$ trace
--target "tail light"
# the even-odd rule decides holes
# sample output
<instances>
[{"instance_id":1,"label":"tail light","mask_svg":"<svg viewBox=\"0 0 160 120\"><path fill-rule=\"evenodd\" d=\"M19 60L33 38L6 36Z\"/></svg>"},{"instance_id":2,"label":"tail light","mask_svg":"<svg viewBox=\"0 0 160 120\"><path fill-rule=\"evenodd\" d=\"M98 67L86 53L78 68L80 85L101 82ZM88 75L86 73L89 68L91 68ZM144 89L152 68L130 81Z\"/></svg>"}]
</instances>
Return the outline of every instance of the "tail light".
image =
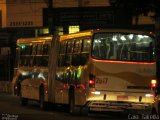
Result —
<instances>
[{"instance_id":1,"label":"tail light","mask_svg":"<svg viewBox=\"0 0 160 120\"><path fill-rule=\"evenodd\" d=\"M48 94L48 92L49 91L45 90L45 94Z\"/></svg>"},{"instance_id":2,"label":"tail light","mask_svg":"<svg viewBox=\"0 0 160 120\"><path fill-rule=\"evenodd\" d=\"M152 79L151 82L151 90L155 89L157 82L155 79Z\"/></svg>"},{"instance_id":3,"label":"tail light","mask_svg":"<svg viewBox=\"0 0 160 120\"><path fill-rule=\"evenodd\" d=\"M95 85L95 80L89 80L89 87L94 87Z\"/></svg>"},{"instance_id":4,"label":"tail light","mask_svg":"<svg viewBox=\"0 0 160 120\"><path fill-rule=\"evenodd\" d=\"M91 74L89 76L89 82L88 80L89 84L89 87L94 88L95 86L95 76Z\"/></svg>"}]
</instances>

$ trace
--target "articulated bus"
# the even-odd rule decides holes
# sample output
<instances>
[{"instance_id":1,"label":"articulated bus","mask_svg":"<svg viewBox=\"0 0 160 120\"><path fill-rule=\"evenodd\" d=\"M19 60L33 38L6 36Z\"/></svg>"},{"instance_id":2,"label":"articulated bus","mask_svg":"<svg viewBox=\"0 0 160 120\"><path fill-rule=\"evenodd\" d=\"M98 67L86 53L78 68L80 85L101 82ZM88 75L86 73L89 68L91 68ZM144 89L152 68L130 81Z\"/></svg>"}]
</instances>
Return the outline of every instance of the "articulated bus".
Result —
<instances>
[{"instance_id":1,"label":"articulated bus","mask_svg":"<svg viewBox=\"0 0 160 120\"><path fill-rule=\"evenodd\" d=\"M59 36L21 39L17 40L18 67L16 76L14 77L20 80L20 88L21 104L26 105L29 100L36 100L40 102L40 105L43 109L47 103L61 104L68 105L70 113L74 113L77 107L81 108L85 106L89 112L123 112L146 113L150 113L158 110L158 106L153 106L156 93L157 85L158 81L156 75L156 68L155 36L148 32L125 29L98 29L96 30L91 30Z\"/></svg>"}]
</instances>

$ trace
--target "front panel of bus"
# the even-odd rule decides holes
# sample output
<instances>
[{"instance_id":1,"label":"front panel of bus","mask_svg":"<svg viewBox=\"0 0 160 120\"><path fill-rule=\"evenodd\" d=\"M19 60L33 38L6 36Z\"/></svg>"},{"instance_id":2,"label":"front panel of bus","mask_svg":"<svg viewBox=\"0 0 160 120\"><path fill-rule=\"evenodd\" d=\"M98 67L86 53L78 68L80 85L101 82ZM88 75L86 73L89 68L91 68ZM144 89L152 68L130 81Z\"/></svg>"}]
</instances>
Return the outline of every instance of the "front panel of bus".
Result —
<instances>
[{"instance_id":1,"label":"front panel of bus","mask_svg":"<svg viewBox=\"0 0 160 120\"><path fill-rule=\"evenodd\" d=\"M92 50L89 68L90 73L89 74L89 83L88 87L89 91L87 94L87 99L90 103L90 110L97 111L123 111L126 109L137 109L142 111L147 109L149 112L154 98L154 89L156 85L156 69L154 45L154 40L151 36L133 32L117 32L98 32L93 35Z\"/></svg>"}]
</instances>

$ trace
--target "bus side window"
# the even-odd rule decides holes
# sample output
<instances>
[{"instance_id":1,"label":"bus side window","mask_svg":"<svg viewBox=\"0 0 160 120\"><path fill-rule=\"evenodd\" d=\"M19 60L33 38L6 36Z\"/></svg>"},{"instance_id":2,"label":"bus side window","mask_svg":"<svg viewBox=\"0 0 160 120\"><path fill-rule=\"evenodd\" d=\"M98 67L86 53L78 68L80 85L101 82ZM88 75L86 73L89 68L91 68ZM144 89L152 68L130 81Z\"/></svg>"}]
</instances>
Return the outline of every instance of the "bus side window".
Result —
<instances>
[{"instance_id":1,"label":"bus side window","mask_svg":"<svg viewBox=\"0 0 160 120\"><path fill-rule=\"evenodd\" d=\"M81 52L82 40L75 40L73 51L73 53L80 53Z\"/></svg>"},{"instance_id":2,"label":"bus side window","mask_svg":"<svg viewBox=\"0 0 160 120\"><path fill-rule=\"evenodd\" d=\"M80 62L81 60L81 65L83 65L87 63L89 56L90 49L91 43L91 42L90 38L86 38L85 40L84 38L82 45L83 43L82 48L81 57Z\"/></svg>"},{"instance_id":3,"label":"bus side window","mask_svg":"<svg viewBox=\"0 0 160 120\"><path fill-rule=\"evenodd\" d=\"M37 44L34 44L32 47L32 55L36 55L37 53Z\"/></svg>"},{"instance_id":4,"label":"bus side window","mask_svg":"<svg viewBox=\"0 0 160 120\"><path fill-rule=\"evenodd\" d=\"M83 40L83 47L82 52L89 52L90 50L91 42L90 38L87 38Z\"/></svg>"},{"instance_id":5,"label":"bus side window","mask_svg":"<svg viewBox=\"0 0 160 120\"><path fill-rule=\"evenodd\" d=\"M35 59L37 45L35 44L33 44L32 47L32 51L33 61L32 59L33 63L33 66L36 65L36 57Z\"/></svg>"},{"instance_id":6,"label":"bus side window","mask_svg":"<svg viewBox=\"0 0 160 120\"><path fill-rule=\"evenodd\" d=\"M37 44L36 52L36 56L35 54L34 59L36 59L36 64L37 66L41 66L42 58L41 54L42 56L42 44Z\"/></svg>"},{"instance_id":7,"label":"bus side window","mask_svg":"<svg viewBox=\"0 0 160 120\"><path fill-rule=\"evenodd\" d=\"M76 66L80 65L80 60L81 62L80 55L82 44L82 40L75 40L73 51L72 60L72 65Z\"/></svg>"},{"instance_id":8,"label":"bus side window","mask_svg":"<svg viewBox=\"0 0 160 120\"><path fill-rule=\"evenodd\" d=\"M41 43L39 44L37 44L33 45L32 56L33 54L33 66L44 66L43 63L43 44Z\"/></svg>"},{"instance_id":9,"label":"bus side window","mask_svg":"<svg viewBox=\"0 0 160 120\"><path fill-rule=\"evenodd\" d=\"M61 41L60 47L59 56L58 65L61 66L65 66L65 60L66 62L65 58L66 48L67 43L68 42L64 41L62 43Z\"/></svg>"},{"instance_id":10,"label":"bus side window","mask_svg":"<svg viewBox=\"0 0 160 120\"><path fill-rule=\"evenodd\" d=\"M67 48L66 57L65 61L66 60L65 62L65 66L67 66L71 65L72 58L72 54L73 50L74 41L69 41L67 44Z\"/></svg>"},{"instance_id":11,"label":"bus side window","mask_svg":"<svg viewBox=\"0 0 160 120\"><path fill-rule=\"evenodd\" d=\"M41 66L47 66L48 64L49 55L48 57L49 53L49 46L50 48L49 44L42 44L41 54L42 54L41 60L41 64L40 62Z\"/></svg>"},{"instance_id":12,"label":"bus side window","mask_svg":"<svg viewBox=\"0 0 160 120\"><path fill-rule=\"evenodd\" d=\"M41 55L42 54L43 44L38 44L37 47L37 55Z\"/></svg>"},{"instance_id":13,"label":"bus side window","mask_svg":"<svg viewBox=\"0 0 160 120\"><path fill-rule=\"evenodd\" d=\"M48 55L49 51L49 44L44 44L43 46L43 50L42 54L44 55Z\"/></svg>"},{"instance_id":14,"label":"bus side window","mask_svg":"<svg viewBox=\"0 0 160 120\"><path fill-rule=\"evenodd\" d=\"M29 66L30 64L30 55L29 57L31 49L31 45L23 45L20 49L20 59L21 57L20 62L20 66Z\"/></svg>"}]
</instances>

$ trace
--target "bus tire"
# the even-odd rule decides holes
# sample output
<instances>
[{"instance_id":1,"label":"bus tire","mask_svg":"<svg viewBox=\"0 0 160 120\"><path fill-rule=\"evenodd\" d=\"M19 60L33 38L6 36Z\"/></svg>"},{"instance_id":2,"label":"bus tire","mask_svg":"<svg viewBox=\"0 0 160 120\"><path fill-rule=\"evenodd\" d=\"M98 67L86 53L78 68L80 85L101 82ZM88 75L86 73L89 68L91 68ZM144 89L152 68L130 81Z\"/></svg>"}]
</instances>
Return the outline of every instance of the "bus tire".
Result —
<instances>
[{"instance_id":1,"label":"bus tire","mask_svg":"<svg viewBox=\"0 0 160 120\"><path fill-rule=\"evenodd\" d=\"M20 100L21 98L21 104L22 106L26 106L28 103L28 99L26 98L21 97Z\"/></svg>"},{"instance_id":2,"label":"bus tire","mask_svg":"<svg viewBox=\"0 0 160 120\"><path fill-rule=\"evenodd\" d=\"M28 99L23 97L22 96L22 91L23 90L19 89L19 95L21 103L22 106L26 106L28 103ZM20 88L21 88L21 87L20 86Z\"/></svg>"},{"instance_id":3,"label":"bus tire","mask_svg":"<svg viewBox=\"0 0 160 120\"><path fill-rule=\"evenodd\" d=\"M42 85L39 90L39 100L40 108L43 110L45 110L47 106L46 107L46 103L44 99L45 99L44 88Z\"/></svg>"},{"instance_id":4,"label":"bus tire","mask_svg":"<svg viewBox=\"0 0 160 120\"><path fill-rule=\"evenodd\" d=\"M75 112L75 97L74 88L72 87L70 87L69 92L69 112L70 114L74 114Z\"/></svg>"},{"instance_id":5,"label":"bus tire","mask_svg":"<svg viewBox=\"0 0 160 120\"><path fill-rule=\"evenodd\" d=\"M160 116L160 102L159 100L158 107L158 111L157 111Z\"/></svg>"}]
</instances>

